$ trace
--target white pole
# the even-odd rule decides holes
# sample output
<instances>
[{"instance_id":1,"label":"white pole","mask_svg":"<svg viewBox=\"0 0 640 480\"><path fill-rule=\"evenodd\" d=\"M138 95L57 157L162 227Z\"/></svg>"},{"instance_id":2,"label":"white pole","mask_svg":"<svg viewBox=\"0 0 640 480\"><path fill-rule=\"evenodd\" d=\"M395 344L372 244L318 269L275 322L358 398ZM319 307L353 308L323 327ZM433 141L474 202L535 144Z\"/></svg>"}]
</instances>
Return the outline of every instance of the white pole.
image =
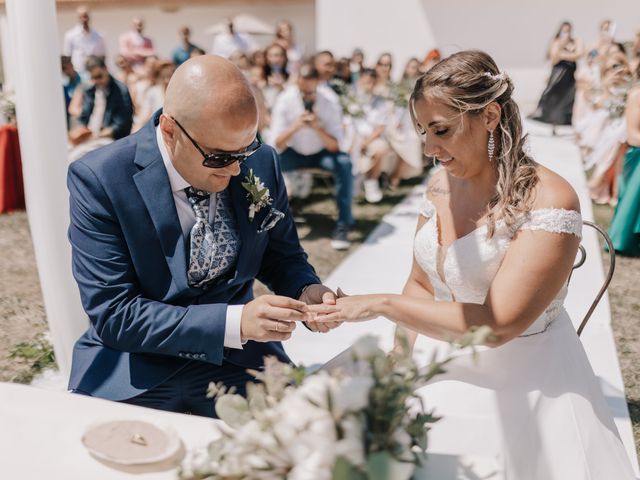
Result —
<instances>
[{"instance_id":1,"label":"white pole","mask_svg":"<svg viewBox=\"0 0 640 480\"><path fill-rule=\"evenodd\" d=\"M22 157L26 204L46 313L58 366L63 375L67 376L70 368L73 344L87 327L87 318L81 306L78 289L71 273L71 253L67 235L69 220L66 175L68 160L65 111L62 88L55 4L53 0L7 0L6 5L15 62L11 66L16 69L11 74L16 92L16 109Z\"/></svg>"}]
</instances>

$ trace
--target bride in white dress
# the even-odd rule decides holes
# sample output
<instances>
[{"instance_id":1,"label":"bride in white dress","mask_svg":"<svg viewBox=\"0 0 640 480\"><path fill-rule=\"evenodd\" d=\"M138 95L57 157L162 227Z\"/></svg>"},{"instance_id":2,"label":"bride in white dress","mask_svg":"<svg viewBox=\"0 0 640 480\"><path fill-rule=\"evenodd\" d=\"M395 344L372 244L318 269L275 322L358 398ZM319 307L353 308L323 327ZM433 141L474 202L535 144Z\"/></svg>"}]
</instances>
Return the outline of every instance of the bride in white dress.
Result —
<instances>
[{"instance_id":1,"label":"bride in white dress","mask_svg":"<svg viewBox=\"0 0 640 480\"><path fill-rule=\"evenodd\" d=\"M612 417L578 337L563 306L567 283L580 241L582 226L578 197L566 180L535 162L525 151L518 108L512 99L513 83L486 53L464 50L438 63L417 82L411 101L412 114L425 143L425 154L437 158L444 168L430 180L415 235L413 267L402 294L353 295L339 298L334 312L317 318L329 321L360 321L383 316L397 323L414 343L418 334L444 340L458 337L472 326L489 325L495 334L474 364L466 353L448 365L444 379L448 393L455 392L457 403L490 421L464 423L456 436L469 453L486 454L492 439L498 439L493 448L501 460L504 478L511 480L623 480L635 478Z\"/></svg>"}]
</instances>

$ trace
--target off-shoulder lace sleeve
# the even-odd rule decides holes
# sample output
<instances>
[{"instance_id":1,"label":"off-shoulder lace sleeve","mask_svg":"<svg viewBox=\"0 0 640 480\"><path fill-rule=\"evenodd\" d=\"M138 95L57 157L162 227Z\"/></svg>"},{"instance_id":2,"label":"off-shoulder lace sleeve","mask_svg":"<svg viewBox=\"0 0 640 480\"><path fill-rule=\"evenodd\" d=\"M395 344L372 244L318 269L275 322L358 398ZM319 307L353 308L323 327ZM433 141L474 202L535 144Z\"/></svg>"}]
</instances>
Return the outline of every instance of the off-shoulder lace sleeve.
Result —
<instances>
[{"instance_id":1,"label":"off-shoulder lace sleeve","mask_svg":"<svg viewBox=\"0 0 640 480\"><path fill-rule=\"evenodd\" d=\"M422 199L420 204L419 211L420 214L428 219L432 217L436 212L435 206L433 204L425 195Z\"/></svg>"},{"instance_id":2,"label":"off-shoulder lace sleeve","mask_svg":"<svg viewBox=\"0 0 640 480\"><path fill-rule=\"evenodd\" d=\"M525 217L519 228L521 230L541 230L556 233L565 233L574 235L582 239L582 218L579 212L571 210L552 208L546 208L531 211Z\"/></svg>"}]
</instances>

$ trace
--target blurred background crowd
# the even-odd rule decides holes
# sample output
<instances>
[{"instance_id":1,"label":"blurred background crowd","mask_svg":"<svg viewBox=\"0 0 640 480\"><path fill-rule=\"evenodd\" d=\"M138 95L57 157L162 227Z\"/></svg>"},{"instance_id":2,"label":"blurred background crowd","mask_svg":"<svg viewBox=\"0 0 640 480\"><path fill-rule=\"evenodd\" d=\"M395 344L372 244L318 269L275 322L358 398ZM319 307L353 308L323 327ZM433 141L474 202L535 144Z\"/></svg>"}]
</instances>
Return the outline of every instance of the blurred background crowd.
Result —
<instances>
[{"instance_id":1,"label":"blurred background crowd","mask_svg":"<svg viewBox=\"0 0 640 480\"><path fill-rule=\"evenodd\" d=\"M348 229L354 222L351 207L354 197L373 204L382 201L386 192L395 189L401 181L422 175L432 162L424 156L408 110L408 99L416 79L442 58L437 48L408 59L397 78L393 76L394 56L388 52L368 59L359 47L348 57L337 57L330 51L307 51L296 39L295 26L287 19L277 23L274 34L256 39L246 21L225 20L208 48L193 43L189 26L176 28L175 48L169 59L158 56L153 39L146 35L144 18L131 18L131 28L118 36L118 52L107 51L105 38L91 26L91 12L85 7L77 8L77 24L64 35L61 62L71 160L141 128L163 104L164 92L175 68L193 56L211 53L228 58L244 73L254 89L259 108L259 133L262 141L278 149L290 198L304 199L310 194L314 179L320 177L335 187L337 226L333 248L348 248ZM589 187L594 202L617 205L622 185L626 185L624 163L629 150L640 145L640 126L634 116L634 94L640 74L640 31L631 39L617 39L615 22L606 19L594 28L594 38L585 41L574 36L571 23L563 21L549 46L547 56L552 68L546 88L530 118L550 124L555 135L557 126L571 125L589 175Z\"/></svg>"}]
</instances>

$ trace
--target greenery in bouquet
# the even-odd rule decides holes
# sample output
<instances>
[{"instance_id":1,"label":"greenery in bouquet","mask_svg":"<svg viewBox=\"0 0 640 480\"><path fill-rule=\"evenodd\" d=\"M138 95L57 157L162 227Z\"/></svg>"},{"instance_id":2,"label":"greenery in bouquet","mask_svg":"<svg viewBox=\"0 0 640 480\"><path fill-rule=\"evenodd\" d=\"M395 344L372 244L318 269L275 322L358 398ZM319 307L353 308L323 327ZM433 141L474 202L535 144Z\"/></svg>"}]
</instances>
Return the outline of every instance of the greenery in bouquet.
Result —
<instances>
[{"instance_id":1,"label":"greenery in bouquet","mask_svg":"<svg viewBox=\"0 0 640 480\"><path fill-rule=\"evenodd\" d=\"M361 101L350 86L347 83L340 79L335 78L329 81L329 85L338 96L342 110L343 115L353 118L360 118L365 116L365 112Z\"/></svg>"},{"instance_id":2,"label":"greenery in bouquet","mask_svg":"<svg viewBox=\"0 0 640 480\"><path fill-rule=\"evenodd\" d=\"M223 423L217 424L219 437L204 450L193 452L181 466L180 477L184 480L218 480L245 479L268 480L372 480L398 478L389 474L389 464L409 466L408 473L424 460L429 426L438 419L427 409L415 390L445 370L444 366L452 359L451 353L438 361L435 355L426 367L419 367L413 360L406 340L400 338L398 348L387 354L379 348L376 338L368 336L359 340L352 348L353 361L341 368L306 374L304 369L281 363L273 358L266 359L264 371L251 371L257 381L247 385L247 399L219 384L210 384L209 396L216 400L216 411ZM459 341L460 347L470 347L484 342L489 333L487 329L481 328L470 332Z\"/></svg>"}]
</instances>

